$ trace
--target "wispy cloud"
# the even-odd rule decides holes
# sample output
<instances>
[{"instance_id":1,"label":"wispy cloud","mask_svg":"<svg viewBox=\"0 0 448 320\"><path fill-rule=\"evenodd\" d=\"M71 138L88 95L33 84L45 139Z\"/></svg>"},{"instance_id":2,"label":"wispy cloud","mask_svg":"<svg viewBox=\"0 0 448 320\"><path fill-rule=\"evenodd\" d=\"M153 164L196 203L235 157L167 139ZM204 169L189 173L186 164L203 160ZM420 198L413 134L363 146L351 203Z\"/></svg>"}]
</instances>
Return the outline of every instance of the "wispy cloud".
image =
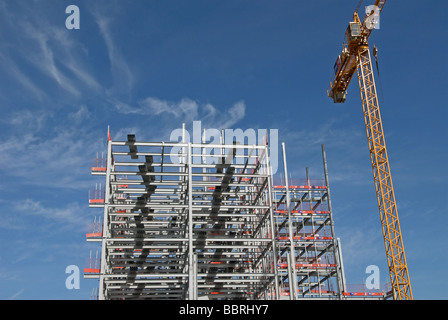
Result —
<instances>
[{"instance_id":1,"label":"wispy cloud","mask_svg":"<svg viewBox=\"0 0 448 320\"><path fill-rule=\"evenodd\" d=\"M186 117L188 116L194 118L198 117L198 111L199 107L197 102L192 100L188 98L184 98L177 103L173 103L155 98L151 97L148 97L140 103L142 105L141 110L143 113L157 115L164 114L172 115L178 118L181 117Z\"/></svg>"},{"instance_id":2,"label":"wispy cloud","mask_svg":"<svg viewBox=\"0 0 448 320\"><path fill-rule=\"evenodd\" d=\"M25 109L25 110L16 111L11 114L11 116L6 116L5 121L12 125L16 128L20 128L20 129L24 134L28 134L37 132L43 129L47 120L50 115L49 111L45 112L41 110L30 110Z\"/></svg>"},{"instance_id":3,"label":"wispy cloud","mask_svg":"<svg viewBox=\"0 0 448 320\"><path fill-rule=\"evenodd\" d=\"M343 239L342 244L342 250L344 258L344 262L348 265L362 264L366 265L373 264L384 257L384 252L381 251L382 247L381 246L382 242L381 231L377 229L377 224L373 225L375 226L369 227L348 228L338 227L338 235Z\"/></svg>"},{"instance_id":4,"label":"wispy cloud","mask_svg":"<svg viewBox=\"0 0 448 320\"><path fill-rule=\"evenodd\" d=\"M29 215L39 216L40 218L51 220L57 223L62 222L71 226L85 226L86 222L86 215L80 214L85 210L80 204L75 202L70 204L65 207L59 208L44 207L41 202L30 199L26 199L16 204L13 209L16 211L25 213Z\"/></svg>"},{"instance_id":5,"label":"wispy cloud","mask_svg":"<svg viewBox=\"0 0 448 320\"><path fill-rule=\"evenodd\" d=\"M235 103L228 111L227 115L219 121L217 123L217 127L222 128L229 128L231 127L244 118L245 114L246 106L244 102L242 101L238 101L240 102ZM216 112L211 113L215 115Z\"/></svg>"},{"instance_id":6,"label":"wispy cloud","mask_svg":"<svg viewBox=\"0 0 448 320\"><path fill-rule=\"evenodd\" d=\"M27 21L22 22L23 29L26 33L28 37L37 42L39 50L37 51L27 53L28 58L33 64L36 67L49 76L55 81L64 89L74 95L79 96L80 92L72 82L56 65L56 59L54 49L49 45L49 41L53 39L56 34L52 32L53 28L50 27L46 28L38 28Z\"/></svg>"},{"instance_id":7,"label":"wispy cloud","mask_svg":"<svg viewBox=\"0 0 448 320\"><path fill-rule=\"evenodd\" d=\"M339 182L347 182L353 185L364 185L371 184L371 169L369 166L369 157L363 151L366 147L366 143L365 132L359 126L346 124L347 120L345 115L322 121L316 124L310 122L299 125L288 125L288 130L280 132L282 140L286 142L288 158L303 158L305 154L308 159L306 166L314 159L318 164L322 163L320 150L323 143L325 145L330 173L330 183ZM292 174L297 168L302 169L296 165L291 171ZM315 156L311 156L309 150L317 150L312 152ZM321 170L319 166L319 175Z\"/></svg>"},{"instance_id":8,"label":"wispy cloud","mask_svg":"<svg viewBox=\"0 0 448 320\"><path fill-rule=\"evenodd\" d=\"M224 112L222 112L209 103L202 105L200 103L189 98L183 98L177 102L168 101L153 97L148 97L138 103L138 107L132 107L127 104L120 102L115 102L115 107L118 112L125 114L132 114L173 117L186 123L189 123L195 120L201 120L206 127L220 128L230 128L244 118L245 114L246 106L243 101L237 101L234 105Z\"/></svg>"},{"instance_id":9,"label":"wispy cloud","mask_svg":"<svg viewBox=\"0 0 448 320\"><path fill-rule=\"evenodd\" d=\"M23 293L25 289L22 289L20 290L14 294L10 297L9 296L8 300L13 300L17 298Z\"/></svg>"},{"instance_id":10,"label":"wispy cloud","mask_svg":"<svg viewBox=\"0 0 448 320\"><path fill-rule=\"evenodd\" d=\"M295 147L302 149L315 146L319 146L323 143L327 143L334 147L348 147L347 151L352 152L355 147L353 144L356 139L357 141L361 134L357 127L344 125L346 118L344 115L337 118L330 118L327 120L319 122L317 125L313 125L312 130L310 129L309 125L304 125L295 127L291 126L284 134L285 139L295 141Z\"/></svg>"},{"instance_id":11,"label":"wispy cloud","mask_svg":"<svg viewBox=\"0 0 448 320\"><path fill-rule=\"evenodd\" d=\"M88 118L88 117L91 113L88 109L86 105L85 106L84 104L79 107L78 111L70 113L69 113L68 117L72 120L77 123L81 123L84 120Z\"/></svg>"},{"instance_id":12,"label":"wispy cloud","mask_svg":"<svg viewBox=\"0 0 448 320\"><path fill-rule=\"evenodd\" d=\"M127 140L127 135L130 134L135 134L138 138L140 140L152 140L148 138L148 133L143 131L140 127L136 126L131 126L133 127L125 126L127 127L122 127L117 130L118 131L113 131L112 136L112 140Z\"/></svg>"},{"instance_id":13,"label":"wispy cloud","mask_svg":"<svg viewBox=\"0 0 448 320\"><path fill-rule=\"evenodd\" d=\"M0 142L0 170L7 176L22 177L25 184L72 189L85 188L90 185L89 178L89 160L96 152L104 149L103 134L99 138L97 130L92 131L85 127L79 127L79 123L69 118L85 117L88 110L86 106L81 106L77 112L69 115L66 119L60 117L55 120L59 123L55 125L55 121L50 114L43 111L22 110L6 116L7 120L12 126L9 137Z\"/></svg>"},{"instance_id":14,"label":"wispy cloud","mask_svg":"<svg viewBox=\"0 0 448 320\"><path fill-rule=\"evenodd\" d=\"M3 71L7 73L14 79L21 84L26 91L31 93L34 97L41 101L48 95L35 84L29 76L27 76L25 72L24 73L11 58L0 52L0 65Z\"/></svg>"},{"instance_id":15,"label":"wispy cloud","mask_svg":"<svg viewBox=\"0 0 448 320\"><path fill-rule=\"evenodd\" d=\"M20 8L20 16L9 11L9 5L3 3L0 8L0 17L3 23L2 28L6 30L3 35L2 40L3 45L0 49L0 64L12 80L19 82L25 89L40 100L47 98L55 100L55 88L61 88L64 94L77 98L81 97L87 92L102 93L102 87L97 81L88 64L87 56L89 52L82 43L76 40L68 30L52 23L51 19L42 18L42 9L38 3L28 3L25 5L17 4ZM52 93L46 93L48 87L52 87Z\"/></svg>"},{"instance_id":16,"label":"wispy cloud","mask_svg":"<svg viewBox=\"0 0 448 320\"><path fill-rule=\"evenodd\" d=\"M112 32L110 28L110 20L100 14L98 10L92 10L94 15L101 34L104 40L107 47L109 60L110 60L111 70L113 76L114 82L114 87L109 90L109 94L113 95L118 94L126 94L130 92L133 86L134 78L130 68L126 60L123 56L120 50L116 47L114 40L112 36Z\"/></svg>"},{"instance_id":17,"label":"wispy cloud","mask_svg":"<svg viewBox=\"0 0 448 320\"><path fill-rule=\"evenodd\" d=\"M122 103L116 103L115 106L118 112L125 114L134 114L143 115L162 116L164 115L178 119L184 119L184 121L189 122L194 119L198 118L199 107L198 103L188 98L184 98L177 102L171 102L152 97L149 97L138 103L139 107L134 108L126 104Z\"/></svg>"}]
</instances>

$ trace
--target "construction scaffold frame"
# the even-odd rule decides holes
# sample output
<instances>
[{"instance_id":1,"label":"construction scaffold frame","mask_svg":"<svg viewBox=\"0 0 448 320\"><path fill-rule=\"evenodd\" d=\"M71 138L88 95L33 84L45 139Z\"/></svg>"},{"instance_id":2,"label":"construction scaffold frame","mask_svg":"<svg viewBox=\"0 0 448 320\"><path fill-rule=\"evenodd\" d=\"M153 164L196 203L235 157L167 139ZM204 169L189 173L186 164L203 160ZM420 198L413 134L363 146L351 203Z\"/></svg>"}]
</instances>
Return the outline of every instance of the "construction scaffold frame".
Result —
<instances>
[{"instance_id":1,"label":"construction scaffold frame","mask_svg":"<svg viewBox=\"0 0 448 320\"><path fill-rule=\"evenodd\" d=\"M284 175L281 179L273 178L267 142L261 145L225 144L222 136L221 144L206 143L204 134L202 143L185 142L185 136L181 142L138 142L131 133L124 142L108 140L107 158L92 160L92 174L105 176L105 185L89 192L89 207L104 209L103 217L96 218L86 231L87 240L101 242L101 254L93 259L91 254L84 271L84 278L99 278L99 287L93 298L103 300L132 299L184 299L188 300L207 299L261 300L280 299L342 299L352 296L347 290L345 283L340 241L335 237L325 153L323 145L324 180L311 180L308 176L302 181L288 179L285 145L282 143ZM384 292L366 292L355 296L385 298Z\"/></svg>"}]
</instances>

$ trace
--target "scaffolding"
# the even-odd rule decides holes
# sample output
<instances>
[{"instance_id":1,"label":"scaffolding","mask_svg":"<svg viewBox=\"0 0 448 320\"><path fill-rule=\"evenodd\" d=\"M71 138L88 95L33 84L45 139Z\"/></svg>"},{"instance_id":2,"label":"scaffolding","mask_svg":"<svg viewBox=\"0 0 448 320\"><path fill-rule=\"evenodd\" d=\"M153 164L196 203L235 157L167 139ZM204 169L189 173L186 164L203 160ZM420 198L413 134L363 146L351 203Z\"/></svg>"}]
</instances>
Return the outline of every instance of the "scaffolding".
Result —
<instances>
[{"instance_id":1,"label":"scaffolding","mask_svg":"<svg viewBox=\"0 0 448 320\"><path fill-rule=\"evenodd\" d=\"M346 291L340 241L335 237L325 153L323 146L324 180L311 180L308 176L302 181L288 179L285 145L282 143L284 178L272 178L268 143L253 145L239 143L225 144L223 136L220 143L207 143L204 135L201 143L186 142L184 134L182 142L138 142L135 135L129 134L126 141L108 141L107 157L92 160L92 174L105 177L105 188L98 187L89 193L89 207L103 208L104 214L87 227L87 240L101 243L101 257L89 258L84 273L84 278L99 278L99 287L95 294L99 300L136 299L177 299L199 300L232 299L237 300L304 299L342 299L352 296ZM365 295L369 297L382 297L382 295Z\"/></svg>"}]
</instances>

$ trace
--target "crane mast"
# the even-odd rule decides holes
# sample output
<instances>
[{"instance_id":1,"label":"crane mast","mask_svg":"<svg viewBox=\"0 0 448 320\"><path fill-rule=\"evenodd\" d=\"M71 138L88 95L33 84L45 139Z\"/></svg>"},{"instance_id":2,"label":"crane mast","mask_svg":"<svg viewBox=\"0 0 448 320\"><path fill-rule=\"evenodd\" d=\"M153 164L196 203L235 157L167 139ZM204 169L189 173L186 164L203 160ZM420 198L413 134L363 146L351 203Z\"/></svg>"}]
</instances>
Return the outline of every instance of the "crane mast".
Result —
<instances>
[{"instance_id":1,"label":"crane mast","mask_svg":"<svg viewBox=\"0 0 448 320\"><path fill-rule=\"evenodd\" d=\"M343 49L335 64L335 79L330 83L331 87L328 92L328 96L332 98L335 103L345 103L347 89L356 70L358 78L366 130L380 215L385 246L394 300L412 300L413 298L404 248L390 169L381 117L368 40L373 27L368 25L372 20L373 11L365 17L361 23L358 14L355 10L353 21L349 23L346 34L346 39L343 44ZM375 4L376 16L382 11L386 0L376 0Z\"/></svg>"}]
</instances>

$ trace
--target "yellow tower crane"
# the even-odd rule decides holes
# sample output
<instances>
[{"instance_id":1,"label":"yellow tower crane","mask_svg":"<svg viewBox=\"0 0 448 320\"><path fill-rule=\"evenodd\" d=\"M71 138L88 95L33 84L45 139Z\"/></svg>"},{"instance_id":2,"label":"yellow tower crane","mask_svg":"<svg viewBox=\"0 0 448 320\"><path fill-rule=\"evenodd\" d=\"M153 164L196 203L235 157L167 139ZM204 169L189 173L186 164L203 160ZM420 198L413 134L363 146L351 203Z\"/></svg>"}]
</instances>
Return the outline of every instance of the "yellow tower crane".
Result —
<instances>
[{"instance_id":1,"label":"yellow tower crane","mask_svg":"<svg viewBox=\"0 0 448 320\"><path fill-rule=\"evenodd\" d=\"M377 22L387 0L376 0L375 4L369 8L367 13L362 22L357 12L362 0L354 12L353 21L349 23L346 33L342 51L335 63L335 77L330 83L328 95L336 103L345 103L347 88L356 70L357 71L369 148L378 203L393 294L394 300L409 300L413 299L397 209L386 146L372 64L368 42L369 37Z\"/></svg>"}]
</instances>

